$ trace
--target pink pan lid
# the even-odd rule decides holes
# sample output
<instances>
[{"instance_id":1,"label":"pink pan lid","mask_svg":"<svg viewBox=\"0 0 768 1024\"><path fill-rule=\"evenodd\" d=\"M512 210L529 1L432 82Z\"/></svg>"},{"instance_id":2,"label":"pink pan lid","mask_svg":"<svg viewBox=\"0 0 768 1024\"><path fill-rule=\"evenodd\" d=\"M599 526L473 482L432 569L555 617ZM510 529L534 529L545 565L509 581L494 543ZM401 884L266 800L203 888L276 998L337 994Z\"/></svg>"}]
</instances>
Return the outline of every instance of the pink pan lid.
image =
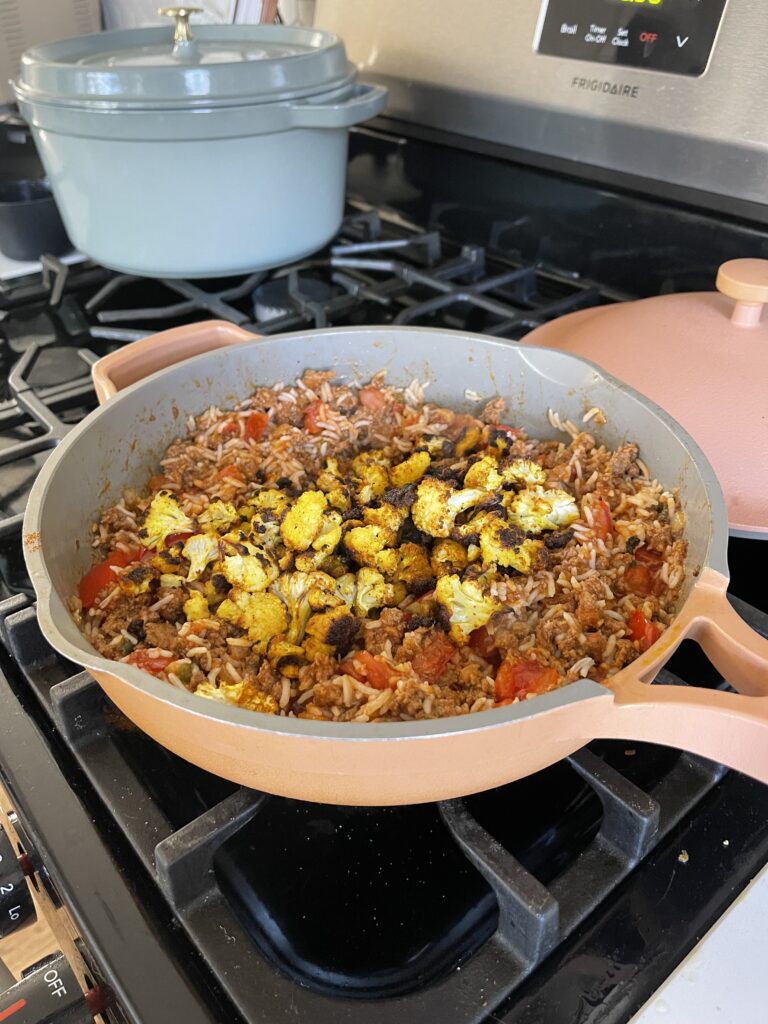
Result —
<instances>
[{"instance_id":1,"label":"pink pan lid","mask_svg":"<svg viewBox=\"0 0 768 1024\"><path fill-rule=\"evenodd\" d=\"M712 464L725 493L731 532L736 535L768 539L768 314L763 315L763 305L768 302L768 260L739 259L722 264L716 281L718 292L674 294L582 311L545 324L526 336L525 342L568 351L589 359L652 399L684 426L700 445Z\"/></svg>"}]
</instances>

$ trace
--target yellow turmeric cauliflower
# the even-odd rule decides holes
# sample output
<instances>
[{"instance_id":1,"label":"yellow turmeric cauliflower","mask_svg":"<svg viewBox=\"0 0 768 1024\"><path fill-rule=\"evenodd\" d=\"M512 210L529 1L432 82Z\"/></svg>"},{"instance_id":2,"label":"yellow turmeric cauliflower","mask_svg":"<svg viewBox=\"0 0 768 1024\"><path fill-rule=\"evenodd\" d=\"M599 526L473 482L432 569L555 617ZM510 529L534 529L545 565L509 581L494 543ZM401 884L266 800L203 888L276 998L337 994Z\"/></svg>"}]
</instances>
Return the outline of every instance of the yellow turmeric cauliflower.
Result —
<instances>
[{"instance_id":1,"label":"yellow turmeric cauliflower","mask_svg":"<svg viewBox=\"0 0 768 1024\"><path fill-rule=\"evenodd\" d=\"M480 547L484 566L495 565L507 568L512 568L524 574L530 573L535 566L543 546L542 541L526 539L520 530L498 518L493 518L482 529L480 535Z\"/></svg>"},{"instance_id":2,"label":"yellow turmeric cauliflower","mask_svg":"<svg viewBox=\"0 0 768 1024\"><path fill-rule=\"evenodd\" d=\"M288 622L285 606L278 596L272 593L250 593L234 588L229 597L220 604L216 613L217 617L247 630L256 652L265 653L270 639L287 632Z\"/></svg>"},{"instance_id":3,"label":"yellow turmeric cauliflower","mask_svg":"<svg viewBox=\"0 0 768 1024\"><path fill-rule=\"evenodd\" d=\"M260 690L251 682L247 680L237 683L220 683L218 686L207 681L200 683L195 690L196 695L222 703L231 704L253 711L257 711L268 714L276 714L278 710L278 703L273 697Z\"/></svg>"},{"instance_id":4,"label":"yellow turmeric cauliflower","mask_svg":"<svg viewBox=\"0 0 768 1024\"><path fill-rule=\"evenodd\" d=\"M166 537L174 533L188 533L193 531L194 527L193 521L184 513L174 495L169 490L160 490L153 498L147 511L143 526L138 533L146 547L154 547L159 550L164 544Z\"/></svg>"},{"instance_id":5,"label":"yellow turmeric cauliflower","mask_svg":"<svg viewBox=\"0 0 768 1024\"><path fill-rule=\"evenodd\" d=\"M205 511L198 516L198 521L202 526L212 530L220 532L227 529L238 517L237 511L233 505L218 499L211 503Z\"/></svg>"},{"instance_id":6,"label":"yellow turmeric cauliflower","mask_svg":"<svg viewBox=\"0 0 768 1024\"><path fill-rule=\"evenodd\" d=\"M416 500L410 510L413 520L417 528L435 538L449 537L454 526L456 517L462 512L487 498L487 494L484 490L477 488L457 490L453 483L432 477L427 477L418 484Z\"/></svg>"},{"instance_id":7,"label":"yellow turmeric cauliflower","mask_svg":"<svg viewBox=\"0 0 768 1024\"><path fill-rule=\"evenodd\" d=\"M554 530L569 526L579 517L579 510L573 497L567 491L536 487L521 491L506 502L509 519L527 533L539 533L545 530Z\"/></svg>"},{"instance_id":8,"label":"yellow turmeric cauliflower","mask_svg":"<svg viewBox=\"0 0 768 1024\"><path fill-rule=\"evenodd\" d=\"M229 583L251 593L264 590L276 579L279 573L278 567L272 557L265 552L259 551L258 553L244 555L238 554L225 557L222 563L222 572Z\"/></svg>"},{"instance_id":9,"label":"yellow turmeric cauliflower","mask_svg":"<svg viewBox=\"0 0 768 1024\"><path fill-rule=\"evenodd\" d=\"M402 487L419 481L425 474L431 462L430 456L427 451L415 452L402 462L390 469L390 477L393 487Z\"/></svg>"},{"instance_id":10,"label":"yellow turmeric cauliflower","mask_svg":"<svg viewBox=\"0 0 768 1024\"><path fill-rule=\"evenodd\" d=\"M321 532L323 525L323 515L328 503L325 495L320 491L313 490L302 493L288 511L280 527L281 535L286 546L295 551L306 551Z\"/></svg>"},{"instance_id":11,"label":"yellow turmeric cauliflower","mask_svg":"<svg viewBox=\"0 0 768 1024\"><path fill-rule=\"evenodd\" d=\"M484 590L480 583L473 579L462 581L457 574L443 575L437 581L435 596L438 603L444 608L449 620L451 636L457 644L462 645L468 643L471 632L487 623L491 616L501 608L499 602Z\"/></svg>"}]
</instances>

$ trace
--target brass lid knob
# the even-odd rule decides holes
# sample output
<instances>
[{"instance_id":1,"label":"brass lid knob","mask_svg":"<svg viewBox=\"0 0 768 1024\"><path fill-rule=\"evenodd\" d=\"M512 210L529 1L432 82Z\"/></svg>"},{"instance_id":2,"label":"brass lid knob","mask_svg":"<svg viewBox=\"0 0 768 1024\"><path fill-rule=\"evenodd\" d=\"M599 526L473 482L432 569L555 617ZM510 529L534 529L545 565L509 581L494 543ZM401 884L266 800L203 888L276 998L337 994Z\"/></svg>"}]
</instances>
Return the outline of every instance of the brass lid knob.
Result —
<instances>
[{"instance_id":1,"label":"brass lid knob","mask_svg":"<svg viewBox=\"0 0 768 1024\"><path fill-rule=\"evenodd\" d=\"M178 7L162 7L158 8L158 15L175 18L174 39L174 43L184 43L192 41L192 36L189 24L189 19L192 14L197 13L202 13L203 8L197 7L182 6Z\"/></svg>"}]
</instances>

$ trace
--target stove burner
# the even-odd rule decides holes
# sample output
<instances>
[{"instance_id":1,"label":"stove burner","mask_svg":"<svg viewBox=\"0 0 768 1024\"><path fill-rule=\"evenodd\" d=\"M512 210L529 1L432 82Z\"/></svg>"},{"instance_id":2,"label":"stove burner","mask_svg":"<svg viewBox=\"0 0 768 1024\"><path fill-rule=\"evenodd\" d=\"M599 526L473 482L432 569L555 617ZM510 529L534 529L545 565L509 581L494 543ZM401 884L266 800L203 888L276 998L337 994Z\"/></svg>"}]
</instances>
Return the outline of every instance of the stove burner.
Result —
<instances>
[{"instance_id":1,"label":"stove burner","mask_svg":"<svg viewBox=\"0 0 768 1024\"><path fill-rule=\"evenodd\" d=\"M285 277L276 277L261 284L254 290L253 297L255 318L260 323L286 316L293 311L305 313L314 319L316 328L325 327L327 323L323 308L338 291L323 281L299 275L298 271L292 271Z\"/></svg>"}]
</instances>

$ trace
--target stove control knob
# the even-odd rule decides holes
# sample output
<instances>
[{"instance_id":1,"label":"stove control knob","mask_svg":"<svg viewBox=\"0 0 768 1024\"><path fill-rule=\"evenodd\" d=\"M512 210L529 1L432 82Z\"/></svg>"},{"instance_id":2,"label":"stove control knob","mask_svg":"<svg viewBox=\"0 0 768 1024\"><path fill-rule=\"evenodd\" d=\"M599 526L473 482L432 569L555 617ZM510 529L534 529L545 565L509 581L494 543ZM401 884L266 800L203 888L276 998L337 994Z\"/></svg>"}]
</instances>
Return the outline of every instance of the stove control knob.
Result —
<instances>
[{"instance_id":1,"label":"stove control knob","mask_svg":"<svg viewBox=\"0 0 768 1024\"><path fill-rule=\"evenodd\" d=\"M92 1021L95 1014L104 1011L106 1004L100 990L93 989L86 996L79 986L72 970L62 953L46 959L0 996L0 1021L13 1024L85 1024Z\"/></svg>"},{"instance_id":2,"label":"stove control knob","mask_svg":"<svg viewBox=\"0 0 768 1024\"><path fill-rule=\"evenodd\" d=\"M10 841L0 827L0 939L26 923L34 916L34 907L23 869Z\"/></svg>"}]
</instances>

